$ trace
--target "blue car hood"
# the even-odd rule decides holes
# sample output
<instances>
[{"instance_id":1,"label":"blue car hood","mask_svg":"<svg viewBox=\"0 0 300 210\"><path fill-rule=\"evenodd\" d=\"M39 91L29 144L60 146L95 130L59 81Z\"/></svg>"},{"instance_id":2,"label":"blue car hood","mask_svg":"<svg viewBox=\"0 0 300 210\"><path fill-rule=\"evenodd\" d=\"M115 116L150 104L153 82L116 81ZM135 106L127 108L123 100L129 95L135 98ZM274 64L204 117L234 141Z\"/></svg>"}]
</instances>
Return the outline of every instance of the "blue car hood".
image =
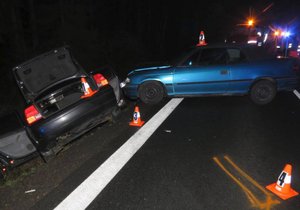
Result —
<instances>
[{"instance_id":1,"label":"blue car hood","mask_svg":"<svg viewBox=\"0 0 300 210\"><path fill-rule=\"evenodd\" d=\"M162 66L155 66L151 67L139 68L134 70L128 73L130 74L127 75L130 75L136 72L142 72L146 71L155 70L167 69L171 67L170 65L166 65Z\"/></svg>"}]
</instances>

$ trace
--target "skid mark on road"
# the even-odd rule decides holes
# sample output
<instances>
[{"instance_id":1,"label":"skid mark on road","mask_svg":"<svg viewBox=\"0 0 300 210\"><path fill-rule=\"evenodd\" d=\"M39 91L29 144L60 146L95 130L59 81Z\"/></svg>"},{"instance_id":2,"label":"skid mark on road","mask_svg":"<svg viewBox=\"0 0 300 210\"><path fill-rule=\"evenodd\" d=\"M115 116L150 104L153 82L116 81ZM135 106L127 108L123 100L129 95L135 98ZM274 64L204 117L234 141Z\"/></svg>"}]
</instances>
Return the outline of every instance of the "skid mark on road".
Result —
<instances>
[{"instance_id":1,"label":"skid mark on road","mask_svg":"<svg viewBox=\"0 0 300 210\"><path fill-rule=\"evenodd\" d=\"M280 203L280 201L274 198L274 196L270 193L256 181L245 172L232 161L228 156L224 156L224 160L228 163L229 163L230 167L225 167L225 166L217 157L213 157L213 159L218 166L240 187L246 195L248 199L254 208L257 208L263 210L270 210L272 206L274 206ZM259 200L258 195L254 191L249 189L246 184L239 180L241 180L241 179L233 174L234 170L236 172L248 181L251 185L255 186L258 190L264 194L264 201Z\"/></svg>"}]
</instances>

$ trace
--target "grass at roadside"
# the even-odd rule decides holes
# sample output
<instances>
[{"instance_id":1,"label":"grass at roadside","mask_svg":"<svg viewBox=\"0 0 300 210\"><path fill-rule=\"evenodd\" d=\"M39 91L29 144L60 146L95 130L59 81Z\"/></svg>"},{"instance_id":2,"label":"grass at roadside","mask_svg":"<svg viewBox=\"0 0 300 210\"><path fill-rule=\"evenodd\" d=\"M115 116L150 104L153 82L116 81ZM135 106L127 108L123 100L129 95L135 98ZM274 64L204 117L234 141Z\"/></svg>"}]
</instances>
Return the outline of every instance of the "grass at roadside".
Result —
<instances>
[{"instance_id":1,"label":"grass at roadside","mask_svg":"<svg viewBox=\"0 0 300 210\"><path fill-rule=\"evenodd\" d=\"M0 188L7 187L13 187L17 185L19 183L26 177L29 175L34 174L36 171L36 167L32 167L25 170L21 170L17 173L13 173L15 174L13 175L8 176L5 180L0 186Z\"/></svg>"}]
</instances>

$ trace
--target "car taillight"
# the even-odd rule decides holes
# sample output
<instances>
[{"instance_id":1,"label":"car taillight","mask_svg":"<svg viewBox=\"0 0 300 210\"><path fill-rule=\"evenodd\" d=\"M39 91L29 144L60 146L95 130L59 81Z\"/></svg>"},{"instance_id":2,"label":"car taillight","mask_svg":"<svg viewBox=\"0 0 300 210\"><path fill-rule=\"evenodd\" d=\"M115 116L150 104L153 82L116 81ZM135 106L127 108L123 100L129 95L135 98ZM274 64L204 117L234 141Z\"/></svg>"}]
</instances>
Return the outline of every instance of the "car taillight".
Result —
<instances>
[{"instance_id":1,"label":"car taillight","mask_svg":"<svg viewBox=\"0 0 300 210\"><path fill-rule=\"evenodd\" d=\"M98 74L93 75L93 77L95 81L96 82L98 87L100 87L108 85L108 81L107 80L102 74L98 73Z\"/></svg>"},{"instance_id":2,"label":"car taillight","mask_svg":"<svg viewBox=\"0 0 300 210\"><path fill-rule=\"evenodd\" d=\"M24 114L25 112L26 121L27 119L28 124L31 124L37 121L42 118L42 116L35 107L36 106L33 105L29 106L29 107L25 109Z\"/></svg>"}]
</instances>

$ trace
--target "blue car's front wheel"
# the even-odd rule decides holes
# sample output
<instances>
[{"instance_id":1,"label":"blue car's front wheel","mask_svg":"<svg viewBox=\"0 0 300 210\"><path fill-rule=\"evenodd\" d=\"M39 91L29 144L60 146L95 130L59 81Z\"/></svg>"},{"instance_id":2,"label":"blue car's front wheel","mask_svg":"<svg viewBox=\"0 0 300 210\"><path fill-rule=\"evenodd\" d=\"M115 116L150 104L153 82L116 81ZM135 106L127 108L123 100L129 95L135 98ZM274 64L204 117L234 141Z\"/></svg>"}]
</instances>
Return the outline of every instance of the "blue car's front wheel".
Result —
<instances>
[{"instance_id":1,"label":"blue car's front wheel","mask_svg":"<svg viewBox=\"0 0 300 210\"><path fill-rule=\"evenodd\" d=\"M138 90L139 97L143 103L148 104L154 104L159 103L163 99L165 94L164 87L159 82L153 81L148 81L142 84L141 85Z\"/></svg>"}]
</instances>

